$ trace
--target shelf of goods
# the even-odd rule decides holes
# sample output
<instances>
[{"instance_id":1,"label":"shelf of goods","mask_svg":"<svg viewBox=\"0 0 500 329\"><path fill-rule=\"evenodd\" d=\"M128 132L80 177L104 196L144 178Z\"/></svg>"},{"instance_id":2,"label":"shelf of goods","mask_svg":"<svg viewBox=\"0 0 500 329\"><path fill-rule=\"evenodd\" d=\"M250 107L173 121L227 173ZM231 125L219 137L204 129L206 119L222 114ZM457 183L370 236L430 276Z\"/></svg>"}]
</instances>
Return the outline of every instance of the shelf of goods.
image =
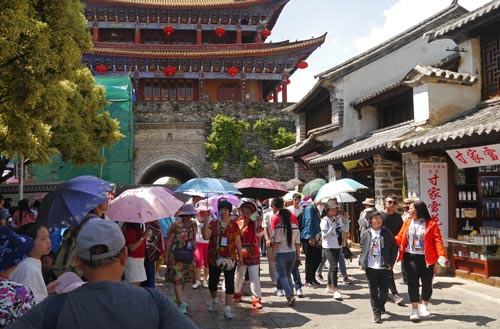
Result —
<instances>
[{"instance_id":1,"label":"shelf of goods","mask_svg":"<svg viewBox=\"0 0 500 329\"><path fill-rule=\"evenodd\" d=\"M447 239L447 242L451 244L453 253L452 266L455 270L461 270L466 272L480 274L487 277L500 275L500 236L499 238L500 230L495 234L479 234L472 236L459 236L459 239ZM485 227L483 231L487 231Z\"/></svg>"}]
</instances>

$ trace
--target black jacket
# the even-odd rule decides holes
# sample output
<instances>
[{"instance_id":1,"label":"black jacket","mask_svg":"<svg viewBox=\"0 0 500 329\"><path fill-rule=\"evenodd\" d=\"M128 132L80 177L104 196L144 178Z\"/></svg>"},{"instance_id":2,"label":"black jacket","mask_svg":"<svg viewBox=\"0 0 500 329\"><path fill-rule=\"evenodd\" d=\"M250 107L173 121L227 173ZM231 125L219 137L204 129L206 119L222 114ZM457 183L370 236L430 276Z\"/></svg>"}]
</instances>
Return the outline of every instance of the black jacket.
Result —
<instances>
[{"instance_id":1,"label":"black jacket","mask_svg":"<svg viewBox=\"0 0 500 329\"><path fill-rule=\"evenodd\" d=\"M380 235L381 241L381 266L384 267L393 266L396 260L398 249L393 235L390 230L383 227L382 226ZM361 238L360 242L361 252L359 260L359 264L364 271L368 266L368 257L372 257L370 251L370 247L372 238L371 229L367 229L364 233Z\"/></svg>"}]
</instances>

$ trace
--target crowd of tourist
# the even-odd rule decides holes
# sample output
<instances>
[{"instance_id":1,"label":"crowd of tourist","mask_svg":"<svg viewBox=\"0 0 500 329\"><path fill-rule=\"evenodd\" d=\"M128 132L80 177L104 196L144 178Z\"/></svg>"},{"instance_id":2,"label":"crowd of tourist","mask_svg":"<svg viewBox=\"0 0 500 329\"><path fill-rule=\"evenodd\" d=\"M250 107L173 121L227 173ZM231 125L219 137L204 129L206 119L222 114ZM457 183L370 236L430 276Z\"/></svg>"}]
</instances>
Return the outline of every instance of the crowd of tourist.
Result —
<instances>
[{"instance_id":1,"label":"crowd of tourist","mask_svg":"<svg viewBox=\"0 0 500 329\"><path fill-rule=\"evenodd\" d=\"M237 207L223 197L219 199L215 210L203 197L196 196L184 204L175 215L147 224L125 223L121 226L106 218L107 201L91 211L76 230L67 231L77 233L74 259L75 269L62 275L52 267L58 255L51 241L48 229L36 221L37 211L32 209L28 200L22 200L12 215L0 208L0 328L45 328L51 323L60 328L70 327L165 328L172 325L184 328L196 327L186 315L189 308L185 289L207 288L211 298L209 312L218 312L221 273L224 277L222 288L225 294L224 317L232 320L234 303L245 303L243 289L249 286L250 304L256 310L264 309L266 301L262 299L260 269L262 257L267 257L270 277L278 296L283 296L285 304L292 307L304 296L304 288L317 289L324 285L326 294L338 301L342 301L341 285L356 284L349 278L344 259L349 256L349 234L351 219L343 204L336 199L315 200L315 193L307 197L295 192L290 199L277 198L266 200L242 199ZM389 195L384 198L384 210L377 211L374 198L368 198L361 203L365 206L358 219L361 247L359 264L366 274L374 323L381 323L390 290L394 304L404 305L406 301L399 295L395 284L393 266L398 261L402 261L403 281L407 284L411 307L410 321L417 321L430 314L428 304L431 297L435 262L447 262L439 227L431 217L424 202L406 199L404 218L396 211L398 196ZM166 265L165 282L173 285L175 294L173 300L157 292L154 283L161 265ZM303 284L299 269L302 253L305 257L305 274ZM90 312L93 317L84 319L82 314ZM80 312L79 305L85 305L85 312ZM322 273L327 267L326 281ZM119 313L119 322L113 317ZM0 205L5 202L0 195Z\"/></svg>"}]
</instances>

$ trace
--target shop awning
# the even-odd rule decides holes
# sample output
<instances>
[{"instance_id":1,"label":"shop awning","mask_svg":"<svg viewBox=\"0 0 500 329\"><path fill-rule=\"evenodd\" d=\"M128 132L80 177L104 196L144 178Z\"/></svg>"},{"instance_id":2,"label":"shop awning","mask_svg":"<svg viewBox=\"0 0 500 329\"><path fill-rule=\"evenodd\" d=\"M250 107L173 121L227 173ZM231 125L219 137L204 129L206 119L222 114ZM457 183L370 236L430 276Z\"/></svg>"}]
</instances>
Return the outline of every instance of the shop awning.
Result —
<instances>
[{"instance_id":1,"label":"shop awning","mask_svg":"<svg viewBox=\"0 0 500 329\"><path fill-rule=\"evenodd\" d=\"M398 142L408 134L414 131L416 128L409 123L405 123L396 127L388 128L381 130L373 131L365 135L358 138L353 143L307 162L311 166L320 166L327 164L345 162L343 161L358 159L370 156L377 153L391 149L397 150Z\"/></svg>"},{"instance_id":2,"label":"shop awning","mask_svg":"<svg viewBox=\"0 0 500 329\"><path fill-rule=\"evenodd\" d=\"M500 133L500 100L486 102L471 112L456 119L439 126L426 128L422 128L421 130L400 143L400 150L403 152L426 149L442 148L444 146L455 146L459 145L463 146L464 143L474 143L491 140L498 141L498 133Z\"/></svg>"}]
</instances>

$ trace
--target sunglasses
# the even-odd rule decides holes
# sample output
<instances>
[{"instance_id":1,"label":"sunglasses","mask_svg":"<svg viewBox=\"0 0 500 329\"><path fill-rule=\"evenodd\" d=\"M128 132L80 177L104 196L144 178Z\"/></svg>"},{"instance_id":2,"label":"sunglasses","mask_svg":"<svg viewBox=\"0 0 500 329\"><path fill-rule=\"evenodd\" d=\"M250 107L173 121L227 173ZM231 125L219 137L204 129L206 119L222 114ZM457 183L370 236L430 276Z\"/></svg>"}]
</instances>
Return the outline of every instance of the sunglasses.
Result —
<instances>
[{"instance_id":1,"label":"sunglasses","mask_svg":"<svg viewBox=\"0 0 500 329\"><path fill-rule=\"evenodd\" d=\"M392 200L388 200L384 202L391 204L395 204L396 202Z\"/></svg>"}]
</instances>

